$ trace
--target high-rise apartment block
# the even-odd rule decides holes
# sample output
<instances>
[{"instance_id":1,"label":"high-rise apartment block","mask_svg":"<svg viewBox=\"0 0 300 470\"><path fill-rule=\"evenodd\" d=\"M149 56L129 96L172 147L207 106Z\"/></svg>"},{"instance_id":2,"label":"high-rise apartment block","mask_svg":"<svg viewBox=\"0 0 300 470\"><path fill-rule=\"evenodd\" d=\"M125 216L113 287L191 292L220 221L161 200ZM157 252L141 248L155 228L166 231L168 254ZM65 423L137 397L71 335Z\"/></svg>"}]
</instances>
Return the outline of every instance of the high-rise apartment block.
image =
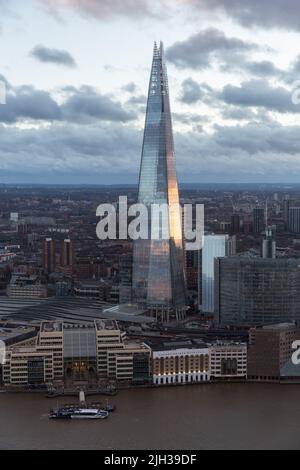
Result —
<instances>
[{"instance_id":1,"label":"high-rise apartment block","mask_svg":"<svg viewBox=\"0 0 300 470\"><path fill-rule=\"evenodd\" d=\"M44 242L43 253L43 266L47 274L51 274L55 271L56 263L56 243L54 239L50 238L46 238Z\"/></svg>"}]
</instances>

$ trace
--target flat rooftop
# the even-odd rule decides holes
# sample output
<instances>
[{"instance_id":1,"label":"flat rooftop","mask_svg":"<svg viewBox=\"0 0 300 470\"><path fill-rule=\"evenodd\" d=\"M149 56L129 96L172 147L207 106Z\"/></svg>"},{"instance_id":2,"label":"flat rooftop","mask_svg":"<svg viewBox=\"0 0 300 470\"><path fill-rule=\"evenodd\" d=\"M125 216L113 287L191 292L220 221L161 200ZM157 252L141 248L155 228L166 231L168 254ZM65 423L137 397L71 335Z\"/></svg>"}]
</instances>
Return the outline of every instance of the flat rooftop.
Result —
<instances>
[{"instance_id":1,"label":"flat rooftop","mask_svg":"<svg viewBox=\"0 0 300 470\"><path fill-rule=\"evenodd\" d=\"M119 328L117 322L114 320L100 319L102 320L95 320L95 324L97 331L108 330L119 330Z\"/></svg>"},{"instance_id":2,"label":"flat rooftop","mask_svg":"<svg viewBox=\"0 0 300 470\"><path fill-rule=\"evenodd\" d=\"M93 322L98 319L105 319L126 322L136 324L149 323L153 323L154 319L146 315L146 311L131 305L123 306L109 304L93 299L83 299L72 297L52 297L45 299L15 299L4 296L0 298L0 319L15 320L21 322L33 322L52 321L59 320L74 323L89 322Z\"/></svg>"},{"instance_id":3,"label":"flat rooftop","mask_svg":"<svg viewBox=\"0 0 300 470\"><path fill-rule=\"evenodd\" d=\"M208 347L207 343L198 340L192 340L176 341L178 340L170 341L148 341L148 340L144 343L151 347L152 351L164 351L184 349L204 349L208 348Z\"/></svg>"},{"instance_id":4,"label":"flat rooftop","mask_svg":"<svg viewBox=\"0 0 300 470\"><path fill-rule=\"evenodd\" d=\"M4 342L8 346L19 343L37 336L38 330L31 326L12 324L8 324L0 323L0 340Z\"/></svg>"},{"instance_id":5,"label":"flat rooftop","mask_svg":"<svg viewBox=\"0 0 300 470\"><path fill-rule=\"evenodd\" d=\"M48 321L50 322L42 322L40 330L42 331L40 332L47 333L62 332L63 328L63 322L54 321L52 322Z\"/></svg>"},{"instance_id":6,"label":"flat rooftop","mask_svg":"<svg viewBox=\"0 0 300 470\"><path fill-rule=\"evenodd\" d=\"M291 323L286 322L285 323L281 323L270 325L266 325L261 328L264 330L281 330L288 329L292 328L297 327L295 323L289 322Z\"/></svg>"},{"instance_id":7,"label":"flat rooftop","mask_svg":"<svg viewBox=\"0 0 300 470\"><path fill-rule=\"evenodd\" d=\"M139 323L153 323L154 321L153 317L147 316L147 309L144 309L135 304L121 304L115 305L110 307L103 310L104 315L108 318L113 318L120 321Z\"/></svg>"}]
</instances>

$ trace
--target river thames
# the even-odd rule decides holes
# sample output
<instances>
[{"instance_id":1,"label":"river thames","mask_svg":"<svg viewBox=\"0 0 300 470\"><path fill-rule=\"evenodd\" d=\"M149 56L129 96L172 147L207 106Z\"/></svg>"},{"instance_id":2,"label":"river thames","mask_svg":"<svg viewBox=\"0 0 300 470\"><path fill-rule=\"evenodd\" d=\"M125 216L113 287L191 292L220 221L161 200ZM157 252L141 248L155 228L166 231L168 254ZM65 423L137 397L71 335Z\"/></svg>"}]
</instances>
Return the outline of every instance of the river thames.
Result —
<instances>
[{"instance_id":1,"label":"river thames","mask_svg":"<svg viewBox=\"0 0 300 470\"><path fill-rule=\"evenodd\" d=\"M48 419L49 408L56 405L56 400L52 401L38 394L0 394L0 449L62 449L145 450L214 449L300 449L300 385L221 384L216 385L185 386L174 388L131 390L122 391L110 401L118 407L107 420L87 421L52 421ZM59 404L65 403L61 398Z\"/></svg>"}]
</instances>

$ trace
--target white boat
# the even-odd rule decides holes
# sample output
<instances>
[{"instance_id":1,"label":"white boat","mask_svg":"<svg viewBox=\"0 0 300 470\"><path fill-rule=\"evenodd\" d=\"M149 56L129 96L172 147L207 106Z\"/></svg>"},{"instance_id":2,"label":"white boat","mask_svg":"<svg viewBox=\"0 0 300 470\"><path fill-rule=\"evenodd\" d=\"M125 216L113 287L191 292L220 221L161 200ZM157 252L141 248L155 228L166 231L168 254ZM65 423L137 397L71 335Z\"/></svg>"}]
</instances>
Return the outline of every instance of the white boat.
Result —
<instances>
[{"instance_id":1,"label":"white boat","mask_svg":"<svg viewBox=\"0 0 300 470\"><path fill-rule=\"evenodd\" d=\"M74 409L72 413L71 414L71 419L104 419L108 418L109 414L107 411L101 409L83 408L77 408L79 409Z\"/></svg>"}]
</instances>

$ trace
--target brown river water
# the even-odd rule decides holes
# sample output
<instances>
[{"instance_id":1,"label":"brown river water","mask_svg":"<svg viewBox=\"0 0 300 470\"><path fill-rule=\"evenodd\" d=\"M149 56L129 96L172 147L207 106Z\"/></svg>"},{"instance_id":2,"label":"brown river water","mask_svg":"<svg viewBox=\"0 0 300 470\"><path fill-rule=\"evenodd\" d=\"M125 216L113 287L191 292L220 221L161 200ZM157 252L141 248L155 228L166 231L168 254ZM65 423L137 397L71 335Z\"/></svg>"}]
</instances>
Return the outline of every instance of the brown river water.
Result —
<instances>
[{"instance_id":1,"label":"brown river water","mask_svg":"<svg viewBox=\"0 0 300 470\"><path fill-rule=\"evenodd\" d=\"M300 385L228 384L209 384L168 388L133 390L122 391L110 401L118 408L107 420L85 421L49 421L48 410L57 405L57 400L50 400L39 394L0 394L0 449L52 449L151 450L159 450L246 449L300 449ZM58 404L63 404L64 400L60 399Z\"/></svg>"}]
</instances>

